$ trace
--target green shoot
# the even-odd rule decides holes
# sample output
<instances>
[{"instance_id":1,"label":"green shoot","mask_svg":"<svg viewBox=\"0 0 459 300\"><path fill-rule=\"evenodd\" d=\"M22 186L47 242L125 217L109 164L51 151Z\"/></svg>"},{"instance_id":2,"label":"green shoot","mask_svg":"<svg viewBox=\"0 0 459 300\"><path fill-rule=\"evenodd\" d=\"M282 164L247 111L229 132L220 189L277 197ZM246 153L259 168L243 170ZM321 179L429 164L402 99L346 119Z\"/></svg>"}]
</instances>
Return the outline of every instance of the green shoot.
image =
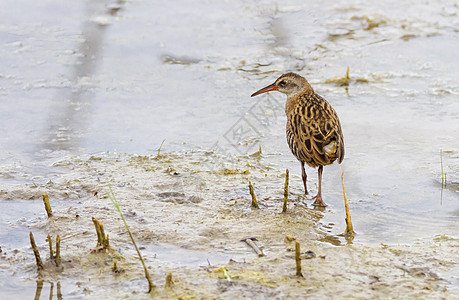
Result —
<instances>
[{"instance_id":1,"label":"green shoot","mask_svg":"<svg viewBox=\"0 0 459 300\"><path fill-rule=\"evenodd\" d=\"M119 212L133 244L134 245L140 260L143 266L145 274L145 276L148 282L149 286L148 292L150 293L151 292L156 289L156 287L153 283L151 279L150 275L146 266L144 260L136 243L127 223L121 210L112 190L110 183L108 186L109 187L109 191L107 194L110 199L117 210ZM158 150L158 154L159 156L159 152Z\"/></svg>"},{"instance_id":2,"label":"green shoot","mask_svg":"<svg viewBox=\"0 0 459 300\"><path fill-rule=\"evenodd\" d=\"M446 174L444 173L443 164L442 153L443 153L442 149L440 149L441 165L442 181L442 187L446 187Z\"/></svg>"},{"instance_id":3,"label":"green shoot","mask_svg":"<svg viewBox=\"0 0 459 300\"><path fill-rule=\"evenodd\" d=\"M161 144L158 150L158 152L157 156L159 157L160 156L160 152L163 145L165 141L165 139L164 139Z\"/></svg>"}]
</instances>

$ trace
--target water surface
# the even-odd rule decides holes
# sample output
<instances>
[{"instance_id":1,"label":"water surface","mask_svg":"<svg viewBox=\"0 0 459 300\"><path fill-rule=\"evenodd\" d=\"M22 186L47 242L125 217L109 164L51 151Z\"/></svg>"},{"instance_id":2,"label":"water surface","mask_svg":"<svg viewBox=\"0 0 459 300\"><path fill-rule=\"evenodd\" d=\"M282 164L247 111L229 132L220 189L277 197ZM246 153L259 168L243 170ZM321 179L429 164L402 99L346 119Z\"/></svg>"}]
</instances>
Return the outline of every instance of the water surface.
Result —
<instances>
[{"instance_id":1,"label":"water surface","mask_svg":"<svg viewBox=\"0 0 459 300\"><path fill-rule=\"evenodd\" d=\"M246 3L242 1L220 3L196 2L191 5L183 1L160 3L146 1L78 2L65 5L50 0L41 2L19 1L2 5L0 31L0 130L0 182L4 192L46 182L67 172L53 166L54 162L76 155L96 154L108 151L135 154L155 154L163 140L162 153L181 153L196 150L212 150L223 158L206 166L216 171L236 158L263 149L262 162L279 173L290 170L292 197L310 206L310 201L302 196L299 164L289 151L285 138L284 95L273 94L250 98L250 94L273 81L284 72L293 71L305 76L319 94L323 95L337 110L344 130L346 156L342 166L355 229L358 233L354 243L373 244L411 244L417 240L442 235L456 236L459 231L459 101L458 73L459 67L458 10L456 1L438 1L434 3L414 3L410 1L385 1L374 3L347 1ZM17 239L31 224L20 225L20 220L36 217L40 206L39 193L24 194L8 192L0 204L11 213L1 215L0 246L21 248L27 244L27 236ZM324 199L329 205L320 221L334 236L344 229L344 211L339 165L332 165L324 169ZM348 66L350 70L350 83L344 86L326 81L345 76ZM307 168L312 193L316 193L316 170ZM440 150L447 183L443 188ZM276 188L274 181L264 183L270 192Z\"/></svg>"}]
</instances>

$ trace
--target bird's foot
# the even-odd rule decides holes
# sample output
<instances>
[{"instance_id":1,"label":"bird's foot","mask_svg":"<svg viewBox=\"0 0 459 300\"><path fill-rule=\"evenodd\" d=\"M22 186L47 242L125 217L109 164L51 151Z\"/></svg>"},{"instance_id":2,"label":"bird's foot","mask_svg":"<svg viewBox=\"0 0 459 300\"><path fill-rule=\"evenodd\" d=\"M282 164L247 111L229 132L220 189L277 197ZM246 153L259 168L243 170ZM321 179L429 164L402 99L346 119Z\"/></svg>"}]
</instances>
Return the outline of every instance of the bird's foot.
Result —
<instances>
[{"instance_id":1,"label":"bird's foot","mask_svg":"<svg viewBox=\"0 0 459 300\"><path fill-rule=\"evenodd\" d=\"M322 199L321 194L320 196L319 194L315 196L311 199L315 199L315 202L313 204L314 206L323 207L327 207L327 206L323 200Z\"/></svg>"}]
</instances>

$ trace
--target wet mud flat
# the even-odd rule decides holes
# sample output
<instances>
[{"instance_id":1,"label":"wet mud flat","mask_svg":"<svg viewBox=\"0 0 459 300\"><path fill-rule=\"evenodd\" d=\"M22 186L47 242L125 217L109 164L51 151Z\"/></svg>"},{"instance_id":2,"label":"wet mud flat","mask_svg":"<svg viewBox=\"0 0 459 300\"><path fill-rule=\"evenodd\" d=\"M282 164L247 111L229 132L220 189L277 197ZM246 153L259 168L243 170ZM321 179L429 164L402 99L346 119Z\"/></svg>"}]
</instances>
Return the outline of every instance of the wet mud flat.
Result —
<instances>
[{"instance_id":1,"label":"wet mud flat","mask_svg":"<svg viewBox=\"0 0 459 300\"><path fill-rule=\"evenodd\" d=\"M294 188L290 194L287 213L282 213L284 173L270 166L259 152L252 156L224 157L205 151L144 156L111 153L70 157L52 164L57 173L49 181L5 186L0 192L2 239L0 258L1 295L22 295L29 298L40 293L43 299L53 293L64 298L149 298L148 287L141 264L119 215L106 194L110 185L143 256L156 288L152 295L165 299L276 299L310 297L333 298L386 298L451 299L459 297L458 280L458 237L440 235L407 244L362 244L356 239L352 242L331 234L319 221L329 212L312 209L310 196L305 197ZM110 241L111 251L90 251L96 248L97 238L92 220L93 216L102 223ZM53 240L60 234L62 263L58 268L50 258L46 237L49 233ZM44 263L44 270L37 272L34 256L28 240L29 232L33 232ZM302 277L295 275L295 240L301 244ZM41 199L44 192L49 194L54 216L48 219ZM28 213L24 208L23 218L7 217L9 211L20 209L25 201L33 211ZM248 185L250 179L261 208L252 209ZM265 256L260 256L242 240L253 237ZM170 271L173 284L165 288L166 276ZM301 185L293 179L291 185ZM43 288L36 290L42 280ZM358 232L366 229L354 228Z\"/></svg>"}]
</instances>

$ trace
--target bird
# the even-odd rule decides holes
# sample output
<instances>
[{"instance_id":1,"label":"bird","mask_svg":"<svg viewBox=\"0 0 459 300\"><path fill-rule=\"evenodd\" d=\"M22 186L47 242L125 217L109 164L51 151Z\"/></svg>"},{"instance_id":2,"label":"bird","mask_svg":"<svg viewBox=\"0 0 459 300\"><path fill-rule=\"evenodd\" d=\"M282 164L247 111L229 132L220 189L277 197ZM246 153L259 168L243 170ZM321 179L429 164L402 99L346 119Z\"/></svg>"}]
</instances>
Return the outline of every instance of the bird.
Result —
<instances>
[{"instance_id":1,"label":"bird","mask_svg":"<svg viewBox=\"0 0 459 300\"><path fill-rule=\"evenodd\" d=\"M286 94L287 98L285 106L285 112L287 117L286 132L286 136L289 147L293 154L301 164L302 174L302 178L304 186L305 194L308 195L307 182L307 176L304 165L306 164L311 167L318 168L318 191L317 195L313 197L314 201L313 206L325 207L327 206L323 200L322 195L322 179L323 167L331 164L337 159L339 164L343 161L345 152L343 133L338 115L335 110L324 98L317 94L306 79L300 75L291 72L282 75L273 83L259 90L250 96L253 97L271 91L277 91Z\"/></svg>"}]
</instances>

